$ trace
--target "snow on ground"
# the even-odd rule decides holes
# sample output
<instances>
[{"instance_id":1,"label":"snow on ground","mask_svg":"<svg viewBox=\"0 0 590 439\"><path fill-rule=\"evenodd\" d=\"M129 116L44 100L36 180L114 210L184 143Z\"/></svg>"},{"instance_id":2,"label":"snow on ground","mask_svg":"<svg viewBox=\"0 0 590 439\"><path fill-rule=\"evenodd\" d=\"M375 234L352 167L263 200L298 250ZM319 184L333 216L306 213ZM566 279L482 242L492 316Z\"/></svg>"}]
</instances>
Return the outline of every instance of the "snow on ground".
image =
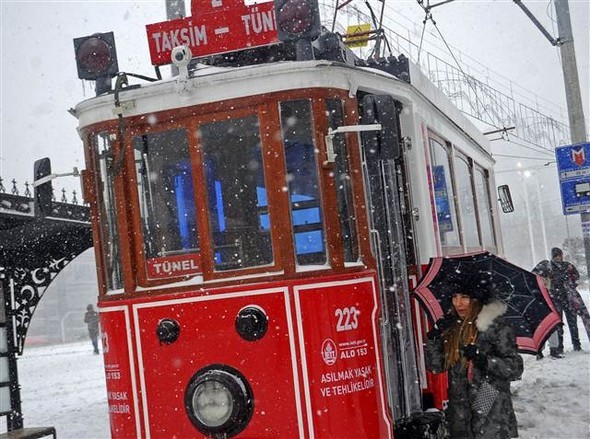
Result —
<instances>
[{"instance_id":1,"label":"snow on ground","mask_svg":"<svg viewBox=\"0 0 590 439\"><path fill-rule=\"evenodd\" d=\"M515 410L519 426L519 437L525 439L590 439L590 342L580 318L577 318L578 329L583 351L573 352L567 323L564 328L564 337L565 357L561 359L550 359L548 343L545 347L545 358L541 361L530 355L523 355L525 365L523 379L512 384ZM590 310L590 293L586 290L579 292Z\"/></svg>"},{"instance_id":2,"label":"snow on ground","mask_svg":"<svg viewBox=\"0 0 590 439\"><path fill-rule=\"evenodd\" d=\"M90 341L71 344L45 347L25 348L25 354L19 361L19 373L25 427L55 425L60 439L105 439L110 437L105 383L102 356L93 355ZM525 369L523 380L513 383L514 401L521 439L590 439L590 343L583 326L578 319L583 352L572 352L567 327L565 341L566 355L563 359L555 360L548 357L539 361L530 355L524 355ZM583 293L586 303L590 302L588 290ZM0 427L4 432L6 427L4 422Z\"/></svg>"},{"instance_id":3,"label":"snow on ground","mask_svg":"<svg viewBox=\"0 0 590 439\"><path fill-rule=\"evenodd\" d=\"M590 355L588 341L583 346L584 352L567 352L566 346L566 357L558 360L548 358L538 361L532 356L525 355L525 372L521 381L515 382L512 386L516 416L519 426L519 437L525 439L535 439L539 438L550 439L590 439Z\"/></svg>"},{"instance_id":4,"label":"snow on ground","mask_svg":"<svg viewBox=\"0 0 590 439\"><path fill-rule=\"evenodd\" d=\"M101 439L110 437L106 387L102 355L94 355L92 346L89 340L85 342L42 347L25 348L24 353L18 364L24 422L24 427L45 426L56 426L58 439Z\"/></svg>"}]
</instances>

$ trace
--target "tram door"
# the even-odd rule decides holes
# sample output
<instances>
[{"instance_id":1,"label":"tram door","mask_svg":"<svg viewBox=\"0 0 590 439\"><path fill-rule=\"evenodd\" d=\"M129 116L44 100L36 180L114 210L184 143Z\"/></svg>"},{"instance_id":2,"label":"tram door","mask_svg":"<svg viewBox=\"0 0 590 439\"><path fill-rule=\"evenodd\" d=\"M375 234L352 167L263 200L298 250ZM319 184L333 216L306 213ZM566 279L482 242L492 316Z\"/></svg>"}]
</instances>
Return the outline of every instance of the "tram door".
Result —
<instances>
[{"instance_id":1,"label":"tram door","mask_svg":"<svg viewBox=\"0 0 590 439\"><path fill-rule=\"evenodd\" d=\"M383 306L382 322L384 359L388 386L389 399L395 420L408 417L412 414L421 410L421 396L413 330L406 263L406 235L401 209L401 196L397 172L401 156L398 113L394 99L390 96L365 95L362 105L362 124L381 123L382 131L363 133L362 140L364 177L370 209L370 222L373 252L377 261L380 280L380 290Z\"/></svg>"}]
</instances>

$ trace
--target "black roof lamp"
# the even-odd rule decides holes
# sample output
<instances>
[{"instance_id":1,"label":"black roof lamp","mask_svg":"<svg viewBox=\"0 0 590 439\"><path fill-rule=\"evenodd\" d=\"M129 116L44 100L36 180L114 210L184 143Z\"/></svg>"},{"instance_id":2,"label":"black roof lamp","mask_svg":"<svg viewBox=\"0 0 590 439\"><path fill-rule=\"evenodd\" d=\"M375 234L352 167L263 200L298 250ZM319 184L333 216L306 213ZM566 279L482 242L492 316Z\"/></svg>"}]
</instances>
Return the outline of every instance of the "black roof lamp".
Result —
<instances>
[{"instance_id":1,"label":"black roof lamp","mask_svg":"<svg viewBox=\"0 0 590 439\"><path fill-rule=\"evenodd\" d=\"M284 42L293 41L296 43L298 60L304 60L313 59L313 51L311 45L311 41L319 36L321 32L321 23L319 11L318 0L275 0L274 2L278 36L279 40Z\"/></svg>"},{"instance_id":2,"label":"black roof lamp","mask_svg":"<svg viewBox=\"0 0 590 439\"><path fill-rule=\"evenodd\" d=\"M112 31L107 33L98 33L88 36L73 39L78 73L78 78L83 79L96 81L96 94L97 96L112 90L111 79L118 74L118 65L114 35Z\"/></svg>"}]
</instances>

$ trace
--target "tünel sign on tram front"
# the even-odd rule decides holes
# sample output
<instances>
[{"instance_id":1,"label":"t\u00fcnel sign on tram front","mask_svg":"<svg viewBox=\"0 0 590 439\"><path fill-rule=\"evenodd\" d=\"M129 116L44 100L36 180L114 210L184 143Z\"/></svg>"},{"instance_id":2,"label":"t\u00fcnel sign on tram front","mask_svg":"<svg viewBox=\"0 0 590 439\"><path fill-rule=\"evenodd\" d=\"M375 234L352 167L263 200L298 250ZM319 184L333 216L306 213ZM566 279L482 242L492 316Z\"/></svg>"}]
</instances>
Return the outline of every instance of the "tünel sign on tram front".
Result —
<instances>
[{"instance_id":1,"label":"t\u00fcnel sign on tram front","mask_svg":"<svg viewBox=\"0 0 590 439\"><path fill-rule=\"evenodd\" d=\"M201 271L201 259L199 254L187 254L185 255L177 255L155 258L151 258L146 261L146 265L148 277L152 279L166 278L190 275L193 275Z\"/></svg>"},{"instance_id":2,"label":"t\u00fcnel sign on tram front","mask_svg":"<svg viewBox=\"0 0 590 439\"><path fill-rule=\"evenodd\" d=\"M192 16L148 25L146 27L152 65L163 65L171 63L171 51L178 46L188 46L195 58L220 54L273 44L278 42L273 1L250 5L246 5L243 0L194 0L192 4Z\"/></svg>"}]
</instances>

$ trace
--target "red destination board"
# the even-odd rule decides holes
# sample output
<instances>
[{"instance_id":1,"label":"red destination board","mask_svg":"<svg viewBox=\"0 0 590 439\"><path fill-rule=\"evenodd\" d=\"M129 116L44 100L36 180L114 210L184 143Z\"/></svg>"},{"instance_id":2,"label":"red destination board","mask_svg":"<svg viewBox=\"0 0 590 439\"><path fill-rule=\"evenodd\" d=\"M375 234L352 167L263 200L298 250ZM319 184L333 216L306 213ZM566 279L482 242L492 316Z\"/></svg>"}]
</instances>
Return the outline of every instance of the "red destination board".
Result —
<instances>
[{"instance_id":1,"label":"red destination board","mask_svg":"<svg viewBox=\"0 0 590 439\"><path fill-rule=\"evenodd\" d=\"M273 44L278 42L273 2L269 2L247 5L241 0L209 0L200 2L192 1L192 17L178 19L147 25L146 28L151 58L153 65L171 64L171 52L174 47L185 45L189 47L194 58L203 57Z\"/></svg>"}]
</instances>

